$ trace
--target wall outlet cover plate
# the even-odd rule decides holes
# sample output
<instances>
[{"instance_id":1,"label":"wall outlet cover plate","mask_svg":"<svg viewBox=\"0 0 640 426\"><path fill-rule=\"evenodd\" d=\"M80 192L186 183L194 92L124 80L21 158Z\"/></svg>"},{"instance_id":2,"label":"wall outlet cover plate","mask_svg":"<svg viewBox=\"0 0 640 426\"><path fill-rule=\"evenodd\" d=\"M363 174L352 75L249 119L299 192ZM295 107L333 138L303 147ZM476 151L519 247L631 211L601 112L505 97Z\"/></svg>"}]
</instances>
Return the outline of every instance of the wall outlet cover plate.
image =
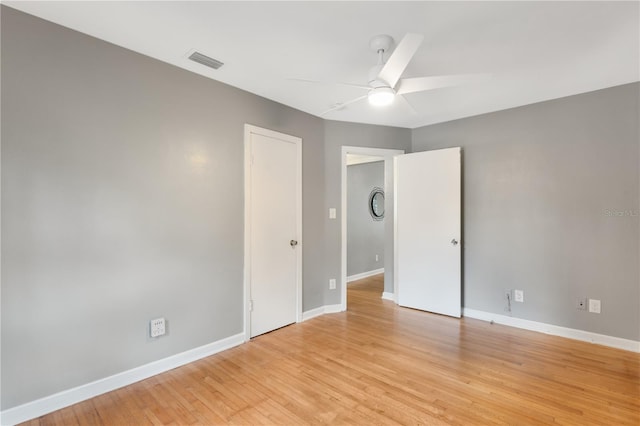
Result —
<instances>
[{"instance_id":1,"label":"wall outlet cover plate","mask_svg":"<svg viewBox=\"0 0 640 426\"><path fill-rule=\"evenodd\" d=\"M150 321L150 337L158 337L164 335L166 331L165 324L165 319L163 318L158 318Z\"/></svg>"},{"instance_id":2,"label":"wall outlet cover plate","mask_svg":"<svg viewBox=\"0 0 640 426\"><path fill-rule=\"evenodd\" d=\"M524 291L522 290L515 290L514 293L514 300L517 302L523 303L524 301Z\"/></svg>"}]
</instances>

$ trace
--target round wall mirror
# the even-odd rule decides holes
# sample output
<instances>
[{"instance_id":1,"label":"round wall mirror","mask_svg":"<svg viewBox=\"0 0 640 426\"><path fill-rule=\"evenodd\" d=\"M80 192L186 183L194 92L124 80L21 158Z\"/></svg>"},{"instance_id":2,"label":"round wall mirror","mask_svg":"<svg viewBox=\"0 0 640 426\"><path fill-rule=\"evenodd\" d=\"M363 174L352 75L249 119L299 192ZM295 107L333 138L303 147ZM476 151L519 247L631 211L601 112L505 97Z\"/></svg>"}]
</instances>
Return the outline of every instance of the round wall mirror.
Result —
<instances>
[{"instance_id":1,"label":"round wall mirror","mask_svg":"<svg viewBox=\"0 0 640 426\"><path fill-rule=\"evenodd\" d=\"M369 199L369 211L371 215L374 220L382 220L384 217L385 208L384 205L384 193L383 189L378 187L374 187L370 194Z\"/></svg>"}]
</instances>

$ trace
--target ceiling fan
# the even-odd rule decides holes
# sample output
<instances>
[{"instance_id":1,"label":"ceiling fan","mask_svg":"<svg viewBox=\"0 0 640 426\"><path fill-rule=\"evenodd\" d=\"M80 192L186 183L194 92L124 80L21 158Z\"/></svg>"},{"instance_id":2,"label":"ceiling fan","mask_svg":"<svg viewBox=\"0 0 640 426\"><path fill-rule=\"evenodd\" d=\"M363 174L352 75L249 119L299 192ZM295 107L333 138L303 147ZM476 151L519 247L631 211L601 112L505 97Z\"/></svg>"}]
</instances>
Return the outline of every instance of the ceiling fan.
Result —
<instances>
[{"instance_id":1,"label":"ceiling fan","mask_svg":"<svg viewBox=\"0 0 640 426\"><path fill-rule=\"evenodd\" d=\"M400 78L423 41L423 34L408 33L403 38L385 62L384 57L385 53L389 52L394 43L394 39L388 35L377 35L370 40L369 46L378 56L378 63L369 70L368 86L346 83L335 83L337 84L360 88L367 91L367 94L345 102L335 104L320 115L324 115L330 112L342 109L348 105L367 99L371 105L380 107L390 105L397 99L401 99L413 110L411 106L402 95L412 93L459 85L469 82L478 78L479 74L470 74L431 76L412 78ZM322 83L317 81L298 79L292 79L310 83Z\"/></svg>"}]
</instances>

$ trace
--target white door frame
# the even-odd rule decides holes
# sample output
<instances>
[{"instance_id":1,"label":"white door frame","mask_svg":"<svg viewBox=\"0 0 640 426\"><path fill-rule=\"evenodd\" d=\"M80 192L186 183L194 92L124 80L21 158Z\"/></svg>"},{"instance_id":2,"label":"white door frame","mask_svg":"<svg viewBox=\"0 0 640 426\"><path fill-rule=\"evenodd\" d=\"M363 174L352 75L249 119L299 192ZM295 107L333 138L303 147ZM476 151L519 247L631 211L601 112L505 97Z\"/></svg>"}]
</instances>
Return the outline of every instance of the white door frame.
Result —
<instances>
[{"instance_id":1,"label":"white door frame","mask_svg":"<svg viewBox=\"0 0 640 426\"><path fill-rule=\"evenodd\" d=\"M302 322L302 252L303 248L302 227L302 139L297 137L262 128L245 123L244 128L244 262L243 285L243 309L244 315L243 328L245 341L249 340L251 335L250 328L251 321L250 304L251 262L251 157L250 142L251 134L257 134L290 142L295 144L297 149L297 160L296 191L297 195L296 210L296 231L298 244L296 248L296 322Z\"/></svg>"},{"instance_id":2,"label":"white door frame","mask_svg":"<svg viewBox=\"0 0 640 426\"><path fill-rule=\"evenodd\" d=\"M347 154L365 155L380 157L384 159L384 188L385 194L391 194L394 186L393 181L393 156L404 154L405 150L349 146L342 146L341 155L342 164L341 165L341 274L340 279L341 287L340 309L343 311L347 309ZM389 254L386 248L393 247L394 241L394 237L388 238L388 234L387 229L394 226L393 221L388 220L388 212L393 211L393 204L389 197L385 197L385 237L384 241L385 251L385 260Z\"/></svg>"}]
</instances>

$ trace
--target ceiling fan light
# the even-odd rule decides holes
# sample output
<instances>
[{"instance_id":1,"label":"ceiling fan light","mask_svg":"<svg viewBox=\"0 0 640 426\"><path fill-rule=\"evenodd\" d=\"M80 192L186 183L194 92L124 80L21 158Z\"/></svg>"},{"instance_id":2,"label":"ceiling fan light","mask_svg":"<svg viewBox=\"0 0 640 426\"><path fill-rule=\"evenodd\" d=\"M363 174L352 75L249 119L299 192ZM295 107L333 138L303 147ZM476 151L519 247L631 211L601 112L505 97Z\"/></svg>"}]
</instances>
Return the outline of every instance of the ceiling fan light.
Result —
<instances>
[{"instance_id":1,"label":"ceiling fan light","mask_svg":"<svg viewBox=\"0 0 640 426\"><path fill-rule=\"evenodd\" d=\"M386 106L391 104L394 100L395 96L395 92L389 87L378 87L370 90L368 94L368 100L371 105L376 106Z\"/></svg>"}]
</instances>

